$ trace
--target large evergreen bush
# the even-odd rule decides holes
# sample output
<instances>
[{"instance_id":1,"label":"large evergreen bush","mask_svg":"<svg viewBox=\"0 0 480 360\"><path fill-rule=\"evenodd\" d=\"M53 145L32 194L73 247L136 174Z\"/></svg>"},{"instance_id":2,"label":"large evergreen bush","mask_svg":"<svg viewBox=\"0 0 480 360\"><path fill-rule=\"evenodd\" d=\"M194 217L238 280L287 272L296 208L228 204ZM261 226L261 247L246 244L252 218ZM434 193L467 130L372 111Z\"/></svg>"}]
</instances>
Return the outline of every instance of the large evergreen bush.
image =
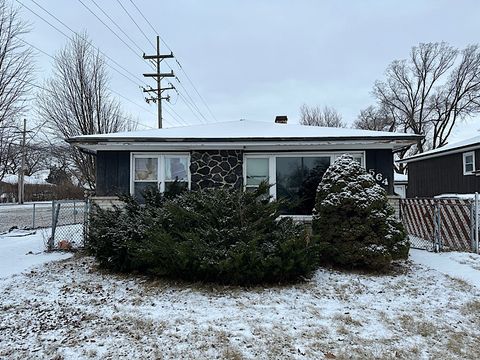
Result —
<instances>
[{"instance_id":1,"label":"large evergreen bush","mask_svg":"<svg viewBox=\"0 0 480 360\"><path fill-rule=\"evenodd\" d=\"M102 210L96 211L90 226L89 247L102 266L119 271L136 271L156 275L197 281L209 281L232 284L250 284L289 281L309 274L316 265L311 240L303 226L296 224L289 218L278 219L280 205L268 198L268 185L263 184L254 192L230 189L209 189L184 193L171 199L166 199L157 193L145 194L146 203L143 207L130 197L125 198L126 205L124 209Z\"/></svg>"},{"instance_id":2,"label":"large evergreen bush","mask_svg":"<svg viewBox=\"0 0 480 360\"><path fill-rule=\"evenodd\" d=\"M392 260L408 258L409 245L403 225L395 218L394 210L388 202L385 190L375 182L374 178L369 174L349 155L343 155L332 164L324 175L318 187L312 227L314 235L318 240L320 257L322 261L349 268L364 268L374 270L380 270L386 268Z\"/></svg>"}]
</instances>

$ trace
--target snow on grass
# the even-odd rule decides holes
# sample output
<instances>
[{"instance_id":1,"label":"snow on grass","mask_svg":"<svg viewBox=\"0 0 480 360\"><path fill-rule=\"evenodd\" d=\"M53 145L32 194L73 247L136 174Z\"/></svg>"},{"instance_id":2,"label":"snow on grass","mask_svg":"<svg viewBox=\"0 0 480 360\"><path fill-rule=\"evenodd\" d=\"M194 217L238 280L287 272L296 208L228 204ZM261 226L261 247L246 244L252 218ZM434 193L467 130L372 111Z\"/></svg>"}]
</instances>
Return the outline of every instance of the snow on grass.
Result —
<instances>
[{"instance_id":1,"label":"snow on grass","mask_svg":"<svg viewBox=\"0 0 480 360\"><path fill-rule=\"evenodd\" d=\"M416 359L476 359L480 357L480 289L446 276L437 271L415 263L399 266L389 275L380 276L321 269L308 282L292 285L248 288L201 285L111 274L98 270L92 258L78 256L61 262L52 262L37 270L0 283L0 357L12 359L36 358L79 359L103 358L228 359L269 359L290 358L297 359L350 358L385 359L401 358Z\"/></svg>"},{"instance_id":2,"label":"snow on grass","mask_svg":"<svg viewBox=\"0 0 480 360\"><path fill-rule=\"evenodd\" d=\"M24 272L35 266L43 264L49 261L65 259L72 255L68 253L57 253L59 252L49 253L45 253L45 241L50 235L50 229L40 229L38 230L15 230L9 233L0 236L0 279Z\"/></svg>"},{"instance_id":3,"label":"snow on grass","mask_svg":"<svg viewBox=\"0 0 480 360\"><path fill-rule=\"evenodd\" d=\"M410 259L415 262L436 270L447 275L464 281L473 286L480 288L480 255L471 253L457 252L452 252L434 253L421 250L411 249L410 254Z\"/></svg>"}]
</instances>

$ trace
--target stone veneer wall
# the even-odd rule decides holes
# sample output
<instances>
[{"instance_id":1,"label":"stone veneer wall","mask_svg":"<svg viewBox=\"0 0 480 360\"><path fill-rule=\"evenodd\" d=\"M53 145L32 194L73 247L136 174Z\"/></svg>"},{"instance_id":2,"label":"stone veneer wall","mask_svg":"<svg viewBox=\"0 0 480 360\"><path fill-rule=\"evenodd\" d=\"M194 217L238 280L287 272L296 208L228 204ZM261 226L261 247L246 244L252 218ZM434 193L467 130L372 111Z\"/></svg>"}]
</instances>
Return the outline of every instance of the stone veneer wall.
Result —
<instances>
[{"instance_id":1,"label":"stone veneer wall","mask_svg":"<svg viewBox=\"0 0 480 360\"><path fill-rule=\"evenodd\" d=\"M191 183L191 190L197 190L203 188L215 187L232 186L235 188L241 188L243 184L243 151L239 150L206 150L202 151L192 151L190 161Z\"/></svg>"}]
</instances>

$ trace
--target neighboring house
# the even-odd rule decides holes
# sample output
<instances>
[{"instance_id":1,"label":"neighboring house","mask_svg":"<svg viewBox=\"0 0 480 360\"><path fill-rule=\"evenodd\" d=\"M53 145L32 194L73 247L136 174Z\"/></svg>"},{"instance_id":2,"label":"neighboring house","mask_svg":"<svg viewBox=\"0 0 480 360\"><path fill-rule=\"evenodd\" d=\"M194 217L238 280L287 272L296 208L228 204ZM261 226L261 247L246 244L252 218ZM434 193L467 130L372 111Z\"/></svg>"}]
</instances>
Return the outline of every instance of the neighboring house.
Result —
<instances>
[{"instance_id":1,"label":"neighboring house","mask_svg":"<svg viewBox=\"0 0 480 360\"><path fill-rule=\"evenodd\" d=\"M283 209L286 214L311 214L317 186L328 166L341 154L348 153L364 166L389 193L393 195L393 152L418 140L418 135L339 128L328 128L286 124L287 117L276 117L275 123L244 120L171 128L100 135L89 135L73 137L67 140L82 150L97 155L96 196L113 196L120 193L129 193L139 196L143 190L150 186L156 186L162 191L168 190L174 180L182 182L186 188L195 190L208 187L227 186L249 189L257 187L263 179L271 183L270 194L275 198L283 198L293 201L293 206Z\"/></svg>"},{"instance_id":2,"label":"neighboring house","mask_svg":"<svg viewBox=\"0 0 480 360\"><path fill-rule=\"evenodd\" d=\"M46 181L50 170L41 170L30 176L24 176L25 198L26 201L48 200L52 198L52 194L54 189L54 186ZM0 182L0 202L14 202L17 200L18 188L18 174L6 174Z\"/></svg>"},{"instance_id":3,"label":"neighboring house","mask_svg":"<svg viewBox=\"0 0 480 360\"><path fill-rule=\"evenodd\" d=\"M466 140L454 143L404 159L400 162L407 164L408 172L408 184L407 197L432 197L444 194L471 194L476 192L480 192L480 135Z\"/></svg>"},{"instance_id":4,"label":"neighboring house","mask_svg":"<svg viewBox=\"0 0 480 360\"><path fill-rule=\"evenodd\" d=\"M394 193L396 194L402 198L406 198L407 194L408 176L404 174L402 174L394 173Z\"/></svg>"}]
</instances>

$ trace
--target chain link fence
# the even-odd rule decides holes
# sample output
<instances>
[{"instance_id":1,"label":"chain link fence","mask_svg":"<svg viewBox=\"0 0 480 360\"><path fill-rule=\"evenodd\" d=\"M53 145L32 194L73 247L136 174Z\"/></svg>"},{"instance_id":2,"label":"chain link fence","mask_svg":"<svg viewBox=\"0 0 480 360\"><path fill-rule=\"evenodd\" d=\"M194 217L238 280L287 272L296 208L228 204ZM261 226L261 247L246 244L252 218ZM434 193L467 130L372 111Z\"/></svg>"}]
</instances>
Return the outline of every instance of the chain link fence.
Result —
<instances>
[{"instance_id":1,"label":"chain link fence","mask_svg":"<svg viewBox=\"0 0 480 360\"><path fill-rule=\"evenodd\" d=\"M412 247L432 251L460 251L479 252L478 240L479 230L478 212L480 211L478 201L455 199L401 199L400 204L400 209L401 219L409 236Z\"/></svg>"},{"instance_id":2,"label":"chain link fence","mask_svg":"<svg viewBox=\"0 0 480 360\"><path fill-rule=\"evenodd\" d=\"M88 220L88 216L90 204L89 201L83 200L53 200L50 213L51 215L51 224L52 228L50 237L47 244L48 250L60 249L63 250L68 250L81 248L85 246L86 231Z\"/></svg>"},{"instance_id":3,"label":"chain link fence","mask_svg":"<svg viewBox=\"0 0 480 360\"><path fill-rule=\"evenodd\" d=\"M21 205L15 204L0 204L0 234L5 233L14 228L23 229L34 229L51 227L51 221L52 217L51 208L51 201L47 202L43 202L29 203Z\"/></svg>"}]
</instances>

